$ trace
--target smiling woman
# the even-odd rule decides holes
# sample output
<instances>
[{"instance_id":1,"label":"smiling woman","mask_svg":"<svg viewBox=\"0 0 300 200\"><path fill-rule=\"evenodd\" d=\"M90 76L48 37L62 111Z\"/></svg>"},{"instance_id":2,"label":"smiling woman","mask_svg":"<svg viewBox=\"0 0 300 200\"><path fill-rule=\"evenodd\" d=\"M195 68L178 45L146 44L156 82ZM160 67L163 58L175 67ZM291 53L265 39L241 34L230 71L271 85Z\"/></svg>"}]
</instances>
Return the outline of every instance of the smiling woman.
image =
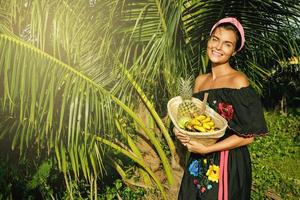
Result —
<instances>
[{"instance_id":1,"label":"smiling woman","mask_svg":"<svg viewBox=\"0 0 300 200\"><path fill-rule=\"evenodd\" d=\"M207 54L210 60L212 67L211 72L200 76L195 80L194 95L196 98L203 99L205 93L209 93L208 104L220 114L228 121L228 127L223 137L219 139L217 143L207 146L197 141L191 141L187 135L181 133L174 127L174 132L177 138L187 149L191 154L182 181L178 199L219 199L230 199L234 200L237 199L246 200L250 199L251 185L251 161L247 145L253 142L255 136L265 134L268 132L259 98L249 84L247 77L240 72L232 68L229 63L229 59L242 49L245 41L244 36L244 29L238 20L232 17L228 17L221 20L215 24L211 30L210 38L207 44Z\"/></svg>"},{"instance_id":2,"label":"smiling woman","mask_svg":"<svg viewBox=\"0 0 300 200\"><path fill-rule=\"evenodd\" d=\"M212 63L219 64L226 63L229 59L230 57L235 55L236 53L235 49L237 42L237 37L235 37L235 32L231 31L230 31L224 27L220 27L215 30L209 40L207 46L208 51L207 52L210 59Z\"/></svg>"}]
</instances>

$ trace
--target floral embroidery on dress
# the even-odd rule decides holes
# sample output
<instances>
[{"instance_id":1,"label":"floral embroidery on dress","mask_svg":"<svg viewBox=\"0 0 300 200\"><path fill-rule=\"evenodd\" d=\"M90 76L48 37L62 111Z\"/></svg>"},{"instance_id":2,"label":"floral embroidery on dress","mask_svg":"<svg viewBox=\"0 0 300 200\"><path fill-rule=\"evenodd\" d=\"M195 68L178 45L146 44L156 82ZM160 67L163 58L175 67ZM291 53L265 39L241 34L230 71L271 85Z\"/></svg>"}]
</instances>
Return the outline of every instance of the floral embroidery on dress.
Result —
<instances>
[{"instance_id":1,"label":"floral embroidery on dress","mask_svg":"<svg viewBox=\"0 0 300 200\"><path fill-rule=\"evenodd\" d=\"M233 118L234 110L233 106L230 104L225 103L221 102L219 102L217 108L218 113L228 121L229 121Z\"/></svg>"},{"instance_id":2,"label":"floral embroidery on dress","mask_svg":"<svg viewBox=\"0 0 300 200\"><path fill-rule=\"evenodd\" d=\"M208 176L208 180L212 181L213 182L218 182L219 178L219 166L212 164L214 165L210 165L208 170L207 171L206 175Z\"/></svg>"},{"instance_id":3,"label":"floral embroidery on dress","mask_svg":"<svg viewBox=\"0 0 300 200\"><path fill-rule=\"evenodd\" d=\"M205 193L207 190L211 190L213 187L212 183L214 182L218 182L219 178L219 166L213 164L213 159L208 159L211 161L209 162L208 163L207 159L197 159L199 160L194 160L190 163L189 168L188 167L189 172L194 178L193 182L199 191L201 195Z\"/></svg>"},{"instance_id":4,"label":"floral embroidery on dress","mask_svg":"<svg viewBox=\"0 0 300 200\"><path fill-rule=\"evenodd\" d=\"M200 165L198 160L194 160L190 165L189 168L190 174L194 176L198 176L200 173L200 169L201 171Z\"/></svg>"}]
</instances>

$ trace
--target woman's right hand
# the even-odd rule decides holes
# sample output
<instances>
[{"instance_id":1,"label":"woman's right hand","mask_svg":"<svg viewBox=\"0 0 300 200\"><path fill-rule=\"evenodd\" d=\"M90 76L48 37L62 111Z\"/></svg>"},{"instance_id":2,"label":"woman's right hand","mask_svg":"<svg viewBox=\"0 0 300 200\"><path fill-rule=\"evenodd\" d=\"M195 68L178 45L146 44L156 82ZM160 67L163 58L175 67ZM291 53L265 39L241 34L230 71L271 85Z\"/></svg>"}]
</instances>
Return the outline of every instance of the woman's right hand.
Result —
<instances>
[{"instance_id":1,"label":"woman's right hand","mask_svg":"<svg viewBox=\"0 0 300 200\"><path fill-rule=\"evenodd\" d=\"M185 146L187 146L187 145L190 141L191 140L190 137L182 133L175 127L174 126L173 131L177 139Z\"/></svg>"},{"instance_id":2,"label":"woman's right hand","mask_svg":"<svg viewBox=\"0 0 300 200\"><path fill-rule=\"evenodd\" d=\"M209 151L208 147L204 145L197 141L193 140L191 142L191 138L188 136L182 133L175 127L173 129L174 134L175 132L176 137L187 149L190 152L196 153L203 154L209 153Z\"/></svg>"}]
</instances>

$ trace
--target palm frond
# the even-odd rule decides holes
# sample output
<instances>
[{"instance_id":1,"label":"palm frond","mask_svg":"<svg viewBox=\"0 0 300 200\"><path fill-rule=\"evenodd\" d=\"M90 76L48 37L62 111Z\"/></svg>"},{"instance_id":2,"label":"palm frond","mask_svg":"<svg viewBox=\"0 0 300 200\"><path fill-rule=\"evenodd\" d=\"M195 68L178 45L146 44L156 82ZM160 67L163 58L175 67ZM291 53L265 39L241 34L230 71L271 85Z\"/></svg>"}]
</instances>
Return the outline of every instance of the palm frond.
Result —
<instances>
[{"instance_id":1,"label":"palm frond","mask_svg":"<svg viewBox=\"0 0 300 200\"><path fill-rule=\"evenodd\" d=\"M11 121L18 124L15 129L9 130L10 134L16 133L12 139L12 148L19 148L21 154L28 148L35 144L41 149L48 149L49 154L54 148L60 148L58 159L61 170L72 169L76 177L79 173L79 160L88 160L93 163L98 163L94 170L94 176L98 176L101 171L102 162L99 156L93 156L87 157L88 154L93 155L97 154L94 148L89 148L89 144L93 142L82 134L91 131L98 134L102 134L111 130L104 121L108 122L108 118L103 118L105 112L109 111L108 107L102 110L97 110L110 101L106 91L105 90L82 74L71 67L42 52L34 47L12 38L5 35L0 35L1 57L0 71L1 83L1 108L3 115ZM66 167L66 152L73 166ZM87 153L79 155L78 148ZM84 168L85 172L89 168Z\"/></svg>"},{"instance_id":2,"label":"palm frond","mask_svg":"<svg viewBox=\"0 0 300 200\"><path fill-rule=\"evenodd\" d=\"M36 143L47 144L50 151L55 145L56 153L61 170L67 174L68 169L72 169L75 177L79 177L79 171L80 161L87 159L79 157L84 154L79 154L78 149L82 148L87 149L91 141L86 142L87 138L83 135L91 131L96 134L102 134L111 131L108 120L102 117L112 116L106 114L112 106L107 107L102 110L97 110L102 107L104 102L112 100L134 119L145 132L156 149L161 158L166 171L169 182L172 184L173 180L168 160L154 134L143 125L143 123L132 110L101 86L97 84L83 74L71 67L31 46L1 34L0 39L0 46L9 51L1 52L1 72L0 76L4 77L3 81L4 91L3 97L1 98L4 112L10 113L14 116L16 112L12 112L15 104L20 106L17 111L18 119L27 126L21 129L21 133L14 136L14 145L19 146L22 152L24 148L24 137L29 138L29 142L26 145L33 143L33 138L37 138ZM99 156L89 156L91 167L94 173L96 177L102 165ZM15 85L13 77L17 77L22 80ZM66 151L70 160L71 166L68 166L66 160ZM21 68L23 73L9 73L9 71L16 71ZM95 154L95 149L89 149L92 151L86 151L91 155ZM89 174L87 166L84 170L86 175ZM41 93L40 98L36 97L37 93ZM21 87L21 91L13 89ZM11 61L18 61L12 65ZM81 138L85 138L84 144ZM23 50L20 53L17 49ZM31 57L27 56L31 53Z\"/></svg>"},{"instance_id":3,"label":"palm frond","mask_svg":"<svg viewBox=\"0 0 300 200\"><path fill-rule=\"evenodd\" d=\"M109 141L105 139L98 136L95 136L96 140L104 144L108 145L113 148L132 159L134 161L141 165L150 175L153 179L157 185L161 193L163 199L167 199L166 194L160 182L155 175L151 170L150 168L145 165L144 166L144 162L141 159L137 157L133 154L129 152L124 149L121 148L117 145L116 145Z\"/></svg>"}]
</instances>

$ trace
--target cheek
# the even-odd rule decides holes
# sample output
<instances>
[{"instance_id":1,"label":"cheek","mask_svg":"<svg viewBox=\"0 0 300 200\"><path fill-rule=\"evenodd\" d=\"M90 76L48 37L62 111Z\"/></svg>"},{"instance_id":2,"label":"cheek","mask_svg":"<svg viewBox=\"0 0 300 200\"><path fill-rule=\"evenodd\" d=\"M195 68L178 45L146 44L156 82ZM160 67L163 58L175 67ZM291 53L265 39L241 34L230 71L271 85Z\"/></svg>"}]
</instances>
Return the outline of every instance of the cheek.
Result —
<instances>
[{"instance_id":1,"label":"cheek","mask_svg":"<svg viewBox=\"0 0 300 200\"><path fill-rule=\"evenodd\" d=\"M214 43L210 38L207 43L207 46L212 46L213 42Z\"/></svg>"},{"instance_id":2,"label":"cheek","mask_svg":"<svg viewBox=\"0 0 300 200\"><path fill-rule=\"evenodd\" d=\"M212 49L214 45L213 46L213 42L208 42L207 45L207 50L210 49Z\"/></svg>"},{"instance_id":3,"label":"cheek","mask_svg":"<svg viewBox=\"0 0 300 200\"><path fill-rule=\"evenodd\" d=\"M224 52L228 55L232 56L235 52L233 48L227 48L227 50L226 48Z\"/></svg>"}]
</instances>

